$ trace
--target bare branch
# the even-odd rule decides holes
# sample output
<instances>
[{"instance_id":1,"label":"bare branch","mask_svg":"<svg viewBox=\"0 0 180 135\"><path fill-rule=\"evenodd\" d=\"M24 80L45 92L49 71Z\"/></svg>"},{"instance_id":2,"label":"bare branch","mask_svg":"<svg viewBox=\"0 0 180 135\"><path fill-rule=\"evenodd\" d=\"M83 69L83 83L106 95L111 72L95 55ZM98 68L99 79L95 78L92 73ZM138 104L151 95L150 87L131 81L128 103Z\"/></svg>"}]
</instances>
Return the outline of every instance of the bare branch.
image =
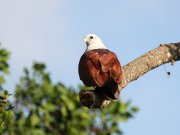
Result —
<instances>
[{"instance_id":1,"label":"bare branch","mask_svg":"<svg viewBox=\"0 0 180 135\"><path fill-rule=\"evenodd\" d=\"M157 48L148 52L129 63L124 66L123 67L123 77L122 82L120 85L121 89L120 91L125 87L132 81L136 80L141 76L148 72L149 71L162 65L166 63L172 62L173 63L180 60L180 41L179 43L163 44L159 44L161 45ZM107 106L112 101L107 99L105 94L103 92L91 90L82 90L79 95L81 103L85 106L87 107L94 108L101 108Z\"/></svg>"}]
</instances>

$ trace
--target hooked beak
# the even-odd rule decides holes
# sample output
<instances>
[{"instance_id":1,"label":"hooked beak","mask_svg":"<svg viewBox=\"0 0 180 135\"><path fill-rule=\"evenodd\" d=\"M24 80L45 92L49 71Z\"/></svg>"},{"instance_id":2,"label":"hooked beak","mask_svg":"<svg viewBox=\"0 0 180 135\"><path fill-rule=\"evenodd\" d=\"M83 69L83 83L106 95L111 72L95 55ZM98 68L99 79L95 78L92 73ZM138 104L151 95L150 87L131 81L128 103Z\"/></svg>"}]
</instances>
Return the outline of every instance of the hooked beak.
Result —
<instances>
[{"instance_id":1,"label":"hooked beak","mask_svg":"<svg viewBox=\"0 0 180 135\"><path fill-rule=\"evenodd\" d=\"M83 41L88 47L89 43L86 37L85 37Z\"/></svg>"}]
</instances>

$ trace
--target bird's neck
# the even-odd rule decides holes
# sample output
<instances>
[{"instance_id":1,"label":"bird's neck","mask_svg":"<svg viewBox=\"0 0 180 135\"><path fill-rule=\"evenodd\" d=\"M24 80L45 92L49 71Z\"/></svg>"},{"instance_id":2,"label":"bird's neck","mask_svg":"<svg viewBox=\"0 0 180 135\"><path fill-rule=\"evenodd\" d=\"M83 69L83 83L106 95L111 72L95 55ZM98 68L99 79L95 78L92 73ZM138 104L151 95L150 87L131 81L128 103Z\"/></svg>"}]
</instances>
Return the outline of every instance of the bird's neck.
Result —
<instances>
[{"instance_id":1,"label":"bird's neck","mask_svg":"<svg viewBox=\"0 0 180 135\"><path fill-rule=\"evenodd\" d=\"M96 49L106 49L105 45L102 43L100 44L91 44L87 46L86 51L88 51Z\"/></svg>"}]
</instances>

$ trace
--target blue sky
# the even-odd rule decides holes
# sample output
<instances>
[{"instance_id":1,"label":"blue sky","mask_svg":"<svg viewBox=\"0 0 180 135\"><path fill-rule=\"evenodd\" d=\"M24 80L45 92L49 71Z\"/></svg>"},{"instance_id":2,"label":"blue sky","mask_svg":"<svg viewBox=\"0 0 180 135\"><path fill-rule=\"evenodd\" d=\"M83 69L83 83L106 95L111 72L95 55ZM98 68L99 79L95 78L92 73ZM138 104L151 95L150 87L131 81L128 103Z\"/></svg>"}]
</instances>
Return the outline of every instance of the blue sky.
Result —
<instances>
[{"instance_id":1,"label":"blue sky","mask_svg":"<svg viewBox=\"0 0 180 135\"><path fill-rule=\"evenodd\" d=\"M65 0L4 0L0 0L0 40L3 46L11 52L11 58L10 62L11 68L11 73L7 78L6 88L13 91L14 87L22 73L22 68L25 66L30 67L33 61L45 62L52 77L54 82L62 81L68 86L78 87L76 85L82 82L79 79L77 70L79 59L86 48L82 41L85 34L90 33L94 33L100 36L107 48L115 52L123 65L138 57L146 52L159 46L160 43L171 43L180 41L180 7L180 0L138 0L134 1L130 0L122 1L123 0L101 1L91 1L79 0L75 1ZM122 92L121 99L126 100L132 100L134 105L140 106L140 111L135 117L125 124L121 122L120 126L126 135L170 135L179 135L180 119L180 90L179 86L180 74L180 63L176 62L174 66L166 64L165 68L173 74L168 78L163 66L151 71L139 79L129 84Z\"/></svg>"}]
</instances>

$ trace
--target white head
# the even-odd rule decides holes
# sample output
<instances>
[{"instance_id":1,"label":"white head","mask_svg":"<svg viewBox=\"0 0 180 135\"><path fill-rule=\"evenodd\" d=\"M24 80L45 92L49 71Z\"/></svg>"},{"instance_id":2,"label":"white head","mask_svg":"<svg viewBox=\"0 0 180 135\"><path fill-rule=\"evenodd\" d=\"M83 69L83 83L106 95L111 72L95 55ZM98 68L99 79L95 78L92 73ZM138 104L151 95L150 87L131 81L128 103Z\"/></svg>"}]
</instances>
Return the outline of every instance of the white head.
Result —
<instances>
[{"instance_id":1,"label":"white head","mask_svg":"<svg viewBox=\"0 0 180 135\"><path fill-rule=\"evenodd\" d=\"M84 43L87 45L86 50L87 51L95 49L106 49L106 48L102 41L97 35L93 34L87 34L84 38Z\"/></svg>"}]
</instances>

